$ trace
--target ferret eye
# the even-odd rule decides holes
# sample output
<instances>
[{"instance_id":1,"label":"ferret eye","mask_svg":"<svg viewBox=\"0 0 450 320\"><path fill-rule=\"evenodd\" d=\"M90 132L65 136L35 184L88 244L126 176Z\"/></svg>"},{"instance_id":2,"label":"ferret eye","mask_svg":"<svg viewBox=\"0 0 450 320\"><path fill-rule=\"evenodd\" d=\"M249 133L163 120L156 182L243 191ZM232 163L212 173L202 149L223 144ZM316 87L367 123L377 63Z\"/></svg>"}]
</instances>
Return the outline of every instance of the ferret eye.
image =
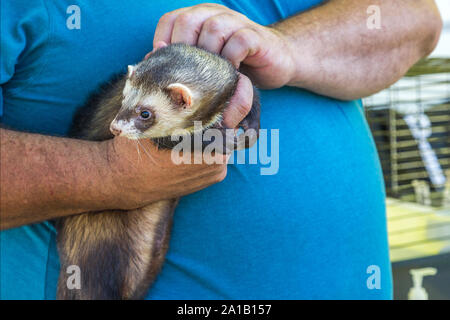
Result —
<instances>
[{"instance_id":1,"label":"ferret eye","mask_svg":"<svg viewBox=\"0 0 450 320\"><path fill-rule=\"evenodd\" d=\"M148 111L142 111L140 114L141 118L146 119L148 119L150 116L150 112Z\"/></svg>"}]
</instances>

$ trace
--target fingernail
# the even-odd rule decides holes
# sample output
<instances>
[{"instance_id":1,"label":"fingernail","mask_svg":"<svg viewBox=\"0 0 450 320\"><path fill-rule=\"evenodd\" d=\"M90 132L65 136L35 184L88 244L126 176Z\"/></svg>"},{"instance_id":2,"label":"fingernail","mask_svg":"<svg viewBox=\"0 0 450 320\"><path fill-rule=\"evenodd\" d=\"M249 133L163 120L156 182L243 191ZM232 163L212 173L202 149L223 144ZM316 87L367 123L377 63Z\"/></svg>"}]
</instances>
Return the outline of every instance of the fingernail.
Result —
<instances>
[{"instance_id":1,"label":"fingernail","mask_svg":"<svg viewBox=\"0 0 450 320\"><path fill-rule=\"evenodd\" d=\"M168 44L163 41L158 41L155 45L155 49L159 49L167 46Z\"/></svg>"}]
</instances>

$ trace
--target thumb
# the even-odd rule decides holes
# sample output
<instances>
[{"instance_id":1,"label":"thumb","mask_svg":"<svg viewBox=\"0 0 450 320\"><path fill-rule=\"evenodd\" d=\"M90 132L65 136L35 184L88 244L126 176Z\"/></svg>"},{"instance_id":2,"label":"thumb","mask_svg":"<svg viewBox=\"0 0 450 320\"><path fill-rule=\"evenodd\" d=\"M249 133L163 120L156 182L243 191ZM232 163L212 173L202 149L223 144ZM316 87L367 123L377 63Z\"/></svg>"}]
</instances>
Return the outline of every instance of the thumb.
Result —
<instances>
[{"instance_id":1,"label":"thumb","mask_svg":"<svg viewBox=\"0 0 450 320\"><path fill-rule=\"evenodd\" d=\"M250 111L252 106L253 100L253 86L249 78L243 74L239 74L239 78L235 92L231 99L229 104L224 113L224 118L223 123L229 128L234 128L238 127L239 123L243 120Z\"/></svg>"}]
</instances>

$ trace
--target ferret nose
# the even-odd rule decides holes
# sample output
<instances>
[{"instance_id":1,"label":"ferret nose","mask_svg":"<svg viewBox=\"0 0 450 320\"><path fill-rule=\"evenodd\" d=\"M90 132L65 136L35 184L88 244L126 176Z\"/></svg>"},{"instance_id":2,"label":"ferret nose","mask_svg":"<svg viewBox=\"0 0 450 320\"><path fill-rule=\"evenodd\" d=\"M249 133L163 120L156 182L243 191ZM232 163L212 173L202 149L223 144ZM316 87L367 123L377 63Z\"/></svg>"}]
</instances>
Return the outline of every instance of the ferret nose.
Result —
<instances>
[{"instance_id":1,"label":"ferret nose","mask_svg":"<svg viewBox=\"0 0 450 320\"><path fill-rule=\"evenodd\" d=\"M119 128L118 128L116 123L114 122L112 122L110 126L110 130L113 135L118 136L122 133L122 130Z\"/></svg>"}]
</instances>

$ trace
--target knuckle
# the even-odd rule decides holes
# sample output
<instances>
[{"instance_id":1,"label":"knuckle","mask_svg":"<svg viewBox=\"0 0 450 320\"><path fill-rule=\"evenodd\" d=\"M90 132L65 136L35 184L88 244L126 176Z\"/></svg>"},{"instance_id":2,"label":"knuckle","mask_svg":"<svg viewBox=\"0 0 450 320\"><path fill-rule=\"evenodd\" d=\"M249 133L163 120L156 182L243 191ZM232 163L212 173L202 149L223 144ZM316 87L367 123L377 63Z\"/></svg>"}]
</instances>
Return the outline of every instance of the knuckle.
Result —
<instances>
[{"instance_id":1,"label":"knuckle","mask_svg":"<svg viewBox=\"0 0 450 320\"><path fill-rule=\"evenodd\" d=\"M199 7L214 8L226 8L225 6L215 3L203 3L201 4L195 5Z\"/></svg>"},{"instance_id":2,"label":"knuckle","mask_svg":"<svg viewBox=\"0 0 450 320\"><path fill-rule=\"evenodd\" d=\"M250 112L251 108L251 103L252 102L248 101L241 100L241 104L240 102L238 106L238 111L242 117L244 117Z\"/></svg>"},{"instance_id":3,"label":"knuckle","mask_svg":"<svg viewBox=\"0 0 450 320\"><path fill-rule=\"evenodd\" d=\"M180 26L182 27L190 25L194 19L194 15L191 13L187 12L185 13L181 13L176 19L176 23Z\"/></svg>"},{"instance_id":4,"label":"knuckle","mask_svg":"<svg viewBox=\"0 0 450 320\"><path fill-rule=\"evenodd\" d=\"M172 19L172 15L174 15L170 12L164 14L160 17L159 22L159 24L163 24L167 23Z\"/></svg>"},{"instance_id":5,"label":"knuckle","mask_svg":"<svg viewBox=\"0 0 450 320\"><path fill-rule=\"evenodd\" d=\"M221 20L220 22L220 18L216 17L212 17L207 20L204 25L205 30L209 33L214 34L222 33L223 30Z\"/></svg>"},{"instance_id":6,"label":"knuckle","mask_svg":"<svg viewBox=\"0 0 450 320\"><path fill-rule=\"evenodd\" d=\"M243 28L236 32L234 36L233 36L235 41L237 41L239 45L244 46L248 45L251 42L252 38L254 35L252 30L247 28Z\"/></svg>"}]
</instances>

